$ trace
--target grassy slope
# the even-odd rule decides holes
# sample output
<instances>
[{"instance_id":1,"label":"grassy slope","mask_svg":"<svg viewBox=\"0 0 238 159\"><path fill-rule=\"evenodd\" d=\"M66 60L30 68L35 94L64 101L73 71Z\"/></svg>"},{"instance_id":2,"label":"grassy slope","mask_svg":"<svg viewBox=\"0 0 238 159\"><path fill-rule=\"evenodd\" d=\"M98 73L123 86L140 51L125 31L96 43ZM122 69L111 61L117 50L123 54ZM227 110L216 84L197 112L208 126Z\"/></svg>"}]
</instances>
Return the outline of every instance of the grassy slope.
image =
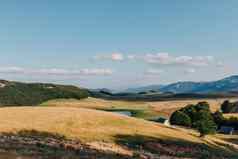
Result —
<instances>
[{"instance_id":1,"label":"grassy slope","mask_svg":"<svg viewBox=\"0 0 238 159\"><path fill-rule=\"evenodd\" d=\"M169 128L162 125L150 122L140 119L132 118L107 112L80 108L68 108L62 107L58 108L48 107L13 107L9 108L0 108L0 133L14 133L23 130L35 130L41 132L47 132L55 134L55 133L66 136L67 138L76 139L89 143L101 142L114 144L118 144L122 142L137 144L143 144L154 142L157 144L163 141L164 147L168 146L171 150L176 146L188 146L194 148L191 145L197 146L202 144L206 145L208 141L197 137L195 134L175 128ZM211 142L213 146L220 146ZM222 141L226 144L228 142Z\"/></svg>"},{"instance_id":2,"label":"grassy slope","mask_svg":"<svg viewBox=\"0 0 238 159\"><path fill-rule=\"evenodd\" d=\"M124 135L133 134L146 135L163 138L174 136L179 139L183 139L186 138L190 141L199 142L198 138L194 137L182 132L178 131L140 119L131 118L114 114L112 113L100 111L86 109L66 108L57 108L23 107L19 108L14 107L10 108L0 108L0 132L18 131L24 129L30 130L32 129L40 131L52 132L52 133L56 132L70 138L78 138L84 141L112 141L114 136L119 134Z\"/></svg>"},{"instance_id":3,"label":"grassy slope","mask_svg":"<svg viewBox=\"0 0 238 159\"><path fill-rule=\"evenodd\" d=\"M124 101L108 100L93 98L89 98L81 100L69 99L71 100L65 99L58 99L49 101L42 104L42 105L51 106L55 106L72 107L83 108L102 109L111 109L115 108L122 109L126 109L130 108L137 109L146 109L148 106L149 105L144 102L132 102Z\"/></svg>"},{"instance_id":4,"label":"grassy slope","mask_svg":"<svg viewBox=\"0 0 238 159\"><path fill-rule=\"evenodd\" d=\"M157 113L159 112L154 111L151 109L149 104L145 102L134 102L124 101L108 100L92 98L86 98L88 99L78 100L73 99L67 100L69 99L61 99L53 100L43 103L42 106L64 107L86 108L92 109L103 110L113 111L118 110L128 110L132 112L133 112L134 117L144 118L144 119L156 117L161 114Z\"/></svg>"}]
</instances>

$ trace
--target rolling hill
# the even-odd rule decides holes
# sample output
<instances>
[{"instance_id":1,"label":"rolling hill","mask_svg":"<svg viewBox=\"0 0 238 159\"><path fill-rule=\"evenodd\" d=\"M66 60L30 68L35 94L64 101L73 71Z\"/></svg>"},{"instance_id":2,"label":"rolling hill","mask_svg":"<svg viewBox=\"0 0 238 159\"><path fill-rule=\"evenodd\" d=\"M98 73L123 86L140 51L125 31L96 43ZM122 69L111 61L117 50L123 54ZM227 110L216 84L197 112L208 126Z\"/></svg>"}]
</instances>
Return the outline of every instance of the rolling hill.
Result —
<instances>
[{"instance_id":1,"label":"rolling hill","mask_svg":"<svg viewBox=\"0 0 238 159\"><path fill-rule=\"evenodd\" d=\"M53 84L39 83L25 83L8 81L4 80L0 80L0 105L5 106L23 106L37 105L43 102L51 99L64 98L72 98L79 99L83 98L88 97L88 91L74 86L60 85Z\"/></svg>"}]
</instances>

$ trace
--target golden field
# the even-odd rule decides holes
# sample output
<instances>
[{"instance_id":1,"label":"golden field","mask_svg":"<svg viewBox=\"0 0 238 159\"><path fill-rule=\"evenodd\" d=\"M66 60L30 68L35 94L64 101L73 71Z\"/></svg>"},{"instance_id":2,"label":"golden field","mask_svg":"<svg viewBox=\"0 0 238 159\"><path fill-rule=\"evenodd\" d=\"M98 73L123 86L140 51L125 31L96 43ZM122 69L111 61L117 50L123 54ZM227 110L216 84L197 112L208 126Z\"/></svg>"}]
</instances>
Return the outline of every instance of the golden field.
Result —
<instances>
[{"instance_id":1,"label":"golden field","mask_svg":"<svg viewBox=\"0 0 238 159\"><path fill-rule=\"evenodd\" d=\"M94 98L86 98L88 99L78 100L71 99L67 100L63 99L53 100L46 102L42 104L43 106L62 107L86 108L93 109L97 109L101 110L110 109L141 110L145 112L145 113L144 117L142 114L141 118L146 118L149 116L154 116L152 117L161 116L168 117L175 111L190 104L196 104L199 102L203 101L207 101L210 105L211 110L214 112L220 109L221 104L228 99L204 99L198 100L200 99L192 100L183 100L169 101L147 102L137 102L109 100L98 99ZM228 100L233 101L237 101L238 99L236 98L231 98Z\"/></svg>"},{"instance_id":2,"label":"golden field","mask_svg":"<svg viewBox=\"0 0 238 159\"><path fill-rule=\"evenodd\" d=\"M23 130L25 131L29 131L33 130L39 132L44 132L62 135L69 139L75 140L79 140L83 143L91 146L97 149L114 152L122 154L133 155L133 150L128 148L126 144L122 145L117 141L124 140L128 143L141 141L144 144L161 145L160 141L168 146L166 151L175 151L181 147L179 146L188 146L182 150L192 149L191 151L199 154L200 150L205 149L212 154L218 149L227 152L237 153L238 149L237 136L213 135L206 136L205 138L200 138L198 132L194 130L177 127L168 127L154 122L150 122L143 119L129 117L110 112L102 111L104 109L110 109L114 108L125 109L137 109L154 111L152 115L166 113L169 108L168 114L171 114L171 109L175 110L180 108L187 104L195 104L201 100L187 101L171 101L171 103L167 102L137 102L115 101L108 101L100 99L89 98L81 101L77 100L53 100L36 107L10 107L0 108L0 133L17 133ZM224 100L207 100L212 106L213 111L219 108L218 104ZM194 148L200 145L204 145L208 148ZM156 146L151 147L156 149ZM103 109L101 110L94 110L96 109ZM189 145L194 145L194 147Z\"/></svg>"},{"instance_id":3,"label":"golden field","mask_svg":"<svg viewBox=\"0 0 238 159\"><path fill-rule=\"evenodd\" d=\"M228 114L223 115L227 118L234 117L238 118L238 113L231 113L229 114Z\"/></svg>"},{"instance_id":4,"label":"golden field","mask_svg":"<svg viewBox=\"0 0 238 159\"><path fill-rule=\"evenodd\" d=\"M116 135L128 135L133 134L156 137L161 138L167 138L182 139L186 138L190 141L195 142L201 142L200 138L195 137L183 132L157 124L140 119L132 118L107 112L78 108L63 108L65 107L58 108L46 107L42 108L38 107L13 107L9 108L0 108L0 132L16 132L22 130L34 130L53 133L58 133L65 136L69 138L76 138L81 140L85 142L100 141L105 141L109 142L113 140Z\"/></svg>"},{"instance_id":5,"label":"golden field","mask_svg":"<svg viewBox=\"0 0 238 159\"><path fill-rule=\"evenodd\" d=\"M178 140L198 143L202 143L205 141L198 137L200 135L194 131L189 131L185 129L175 127L171 128L157 123L151 122L141 119L133 118L108 112L87 109L81 108L68 108L62 107L58 108L50 107L12 107L8 108L0 108L0 133L7 132L17 132L23 130L35 130L41 132L57 133L65 136L72 139L79 139L84 142L94 142L96 141L113 142L117 135L135 135L148 136L163 139Z\"/></svg>"},{"instance_id":6,"label":"golden field","mask_svg":"<svg viewBox=\"0 0 238 159\"><path fill-rule=\"evenodd\" d=\"M51 100L40 105L44 106L48 106L65 107L70 107L81 108L100 109L104 109L119 108L123 109L124 108L143 109L147 108L149 107L148 103L144 102L136 102L113 100L108 100L100 99L89 97L90 98L80 100L74 99L61 99Z\"/></svg>"}]
</instances>

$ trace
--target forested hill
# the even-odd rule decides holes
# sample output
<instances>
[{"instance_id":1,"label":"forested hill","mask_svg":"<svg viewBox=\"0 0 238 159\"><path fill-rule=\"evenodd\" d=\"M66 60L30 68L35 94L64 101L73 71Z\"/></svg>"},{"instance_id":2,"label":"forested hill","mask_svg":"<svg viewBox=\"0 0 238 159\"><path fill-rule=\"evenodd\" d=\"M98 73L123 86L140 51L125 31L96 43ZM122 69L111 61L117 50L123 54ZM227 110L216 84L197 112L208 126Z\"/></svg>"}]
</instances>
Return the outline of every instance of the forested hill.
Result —
<instances>
[{"instance_id":1,"label":"forested hill","mask_svg":"<svg viewBox=\"0 0 238 159\"><path fill-rule=\"evenodd\" d=\"M3 106L25 106L36 105L40 104L45 101L52 99L63 98L73 98L80 99L88 97L88 92L86 89L82 89L74 86L62 85L51 84L39 83L29 83L13 82L4 80L0 80L0 105Z\"/></svg>"}]
</instances>

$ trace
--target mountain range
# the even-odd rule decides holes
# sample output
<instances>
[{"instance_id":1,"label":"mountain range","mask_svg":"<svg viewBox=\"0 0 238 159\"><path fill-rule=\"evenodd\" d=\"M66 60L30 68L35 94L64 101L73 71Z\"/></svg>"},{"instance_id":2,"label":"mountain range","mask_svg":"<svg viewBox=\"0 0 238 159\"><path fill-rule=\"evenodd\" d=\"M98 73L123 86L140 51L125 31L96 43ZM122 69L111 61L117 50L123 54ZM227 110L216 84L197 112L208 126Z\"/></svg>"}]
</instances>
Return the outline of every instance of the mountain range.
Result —
<instances>
[{"instance_id":1,"label":"mountain range","mask_svg":"<svg viewBox=\"0 0 238 159\"><path fill-rule=\"evenodd\" d=\"M234 75L236 76L231 76L220 80L207 82L197 82L187 81L174 83L167 85L154 85L142 87L135 88L131 88L124 91L125 92L135 93L152 91L156 92L165 93L170 92L175 94L186 93L208 94L211 93L234 93L238 92L238 75Z\"/></svg>"},{"instance_id":2,"label":"mountain range","mask_svg":"<svg viewBox=\"0 0 238 159\"><path fill-rule=\"evenodd\" d=\"M113 99L140 100L155 100L171 98L185 98L197 97L201 98L201 95L208 97L208 95L219 95L219 94L224 96L228 95L238 95L238 76L231 76L218 81L204 82L179 82L167 85L153 85L145 87L132 88L125 91L121 93L115 93L108 89L102 89L90 90L68 85L63 85L40 83L25 83L9 81L4 80L0 80L0 105L12 105L10 106L19 105L36 105L40 104L45 101L52 99L61 98L77 98L75 99L87 98L88 96Z\"/></svg>"}]
</instances>

